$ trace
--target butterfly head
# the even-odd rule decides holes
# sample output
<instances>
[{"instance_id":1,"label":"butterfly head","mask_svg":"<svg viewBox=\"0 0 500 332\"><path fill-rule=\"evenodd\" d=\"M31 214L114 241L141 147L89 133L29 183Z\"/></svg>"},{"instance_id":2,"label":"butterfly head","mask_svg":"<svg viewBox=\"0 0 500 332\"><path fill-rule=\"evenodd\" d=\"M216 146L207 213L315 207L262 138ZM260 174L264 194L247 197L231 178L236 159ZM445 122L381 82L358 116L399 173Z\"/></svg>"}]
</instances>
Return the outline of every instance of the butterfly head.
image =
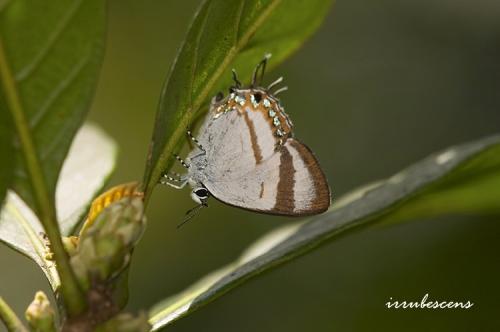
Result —
<instances>
[{"instance_id":1,"label":"butterfly head","mask_svg":"<svg viewBox=\"0 0 500 332\"><path fill-rule=\"evenodd\" d=\"M197 204L202 205L206 205L207 203L207 201L210 196L210 195L209 191L205 188L200 186L201 187L196 187L192 190L191 195L191 197Z\"/></svg>"},{"instance_id":2,"label":"butterfly head","mask_svg":"<svg viewBox=\"0 0 500 332\"><path fill-rule=\"evenodd\" d=\"M229 112L236 111L243 115L249 112L261 112L269 123L276 141L276 147L282 146L288 138L293 136L292 129L293 125L290 119L277 96L280 92L284 91L288 88L284 87L275 90L275 87L283 81L282 76L266 87L262 87L262 83L265 67L269 56L266 56L257 66L254 71L252 82L249 86L243 87L241 83L238 79L235 71L233 69L233 75L234 85L229 88L229 93L226 97L220 92L212 99L211 110L213 119L216 119Z\"/></svg>"}]
</instances>

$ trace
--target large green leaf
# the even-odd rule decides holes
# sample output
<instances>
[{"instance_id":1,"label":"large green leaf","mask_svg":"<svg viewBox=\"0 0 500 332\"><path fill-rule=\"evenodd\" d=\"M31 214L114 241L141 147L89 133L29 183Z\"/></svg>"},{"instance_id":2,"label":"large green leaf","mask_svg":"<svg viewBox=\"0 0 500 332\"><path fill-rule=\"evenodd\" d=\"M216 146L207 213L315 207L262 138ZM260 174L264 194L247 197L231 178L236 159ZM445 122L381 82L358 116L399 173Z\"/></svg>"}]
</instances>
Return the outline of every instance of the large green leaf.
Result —
<instances>
[{"instance_id":1,"label":"large green leaf","mask_svg":"<svg viewBox=\"0 0 500 332\"><path fill-rule=\"evenodd\" d=\"M377 223L394 223L447 214L500 214L500 135L473 142L450 148L443 152L433 155L386 180L375 183L354 191L335 202L329 211L308 221L285 226L276 230L265 236L250 248L236 261L221 269L217 270L183 292L164 301L152 309L150 321L155 331L186 315L218 297L251 277L305 253L333 238L353 229L371 225Z\"/></svg>"},{"instance_id":2,"label":"large green leaf","mask_svg":"<svg viewBox=\"0 0 500 332\"><path fill-rule=\"evenodd\" d=\"M0 99L0 208L1 208L6 191L11 181L14 166L14 162L12 157L13 149L13 133L12 128L10 124L10 118L7 112L2 111L5 107L4 101Z\"/></svg>"},{"instance_id":3,"label":"large green leaf","mask_svg":"<svg viewBox=\"0 0 500 332\"><path fill-rule=\"evenodd\" d=\"M103 187L114 168L116 160L116 146L112 139L100 129L92 125L84 125L77 134L74 140L63 166L56 190L59 226L63 235L70 235L79 222L84 216L91 201ZM43 239L39 234L44 231L39 221L33 212L15 192L10 190L0 215L0 240L33 260L42 268L54 289L60 283L54 268L54 263L45 259L46 250Z\"/></svg>"},{"instance_id":4,"label":"large green leaf","mask_svg":"<svg viewBox=\"0 0 500 332\"><path fill-rule=\"evenodd\" d=\"M50 0L11 0L0 6L0 37L3 41L5 62L12 77L8 87L4 80L3 93L10 90L10 95L16 94L25 117L47 187L50 196L54 195L58 176L74 135L80 126L89 107L102 57L105 22L105 0ZM34 199L31 190L29 175L21 160L23 145L18 143L17 164L14 179L14 189L27 202L30 207L34 208Z\"/></svg>"},{"instance_id":5,"label":"large green leaf","mask_svg":"<svg viewBox=\"0 0 500 332\"><path fill-rule=\"evenodd\" d=\"M301 45L321 24L333 0L296 0L292 1L276 0L240 0L236 1L208 0L203 2L190 28L184 43L180 49L169 76L164 86L158 111L144 178L146 200L163 172L172 165L172 156L184 141L186 129L217 90L229 87L230 70L235 67L241 79L248 80L253 69L266 53L274 54L269 63L270 67L276 66Z\"/></svg>"},{"instance_id":6,"label":"large green leaf","mask_svg":"<svg viewBox=\"0 0 500 332\"><path fill-rule=\"evenodd\" d=\"M47 260L46 256L49 252L46 246L46 242L43 237L43 229L39 220L30 208L15 192L9 191L6 197L5 203L0 215L0 240L12 248L18 251L36 262L38 266L42 269L54 290L59 286L60 281L53 261Z\"/></svg>"}]
</instances>

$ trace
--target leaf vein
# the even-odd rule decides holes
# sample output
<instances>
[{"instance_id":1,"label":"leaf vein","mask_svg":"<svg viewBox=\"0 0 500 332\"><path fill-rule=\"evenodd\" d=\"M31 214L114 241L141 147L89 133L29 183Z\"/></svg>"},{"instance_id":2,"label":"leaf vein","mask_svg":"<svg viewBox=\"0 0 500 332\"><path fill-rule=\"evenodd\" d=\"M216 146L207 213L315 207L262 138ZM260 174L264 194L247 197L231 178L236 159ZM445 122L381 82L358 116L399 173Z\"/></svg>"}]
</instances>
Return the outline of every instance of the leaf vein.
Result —
<instances>
[{"instance_id":1,"label":"leaf vein","mask_svg":"<svg viewBox=\"0 0 500 332\"><path fill-rule=\"evenodd\" d=\"M191 93L188 95L190 96L189 105L190 109L193 105L193 85L196 76L199 63L199 56L198 58L200 44L201 42L201 38L204 32L206 24L210 15L210 11L212 2L209 2L207 6L206 13L202 23L200 27L200 30L197 36L193 51L193 66L191 71L190 88Z\"/></svg>"},{"instance_id":2,"label":"leaf vein","mask_svg":"<svg viewBox=\"0 0 500 332\"><path fill-rule=\"evenodd\" d=\"M83 0L79 0L74 2L70 8L62 18L54 30L50 35L46 43L33 58L33 60L18 72L14 74L15 81L21 82L29 78L31 74L35 71L51 50L56 44L56 43L63 33L65 29L74 17L83 3Z\"/></svg>"},{"instance_id":3,"label":"leaf vein","mask_svg":"<svg viewBox=\"0 0 500 332\"><path fill-rule=\"evenodd\" d=\"M245 8L246 0L241 1L241 5L237 15L236 23L235 36L235 43L237 43L239 39L241 26L241 22L243 10Z\"/></svg>"},{"instance_id":4,"label":"leaf vein","mask_svg":"<svg viewBox=\"0 0 500 332\"><path fill-rule=\"evenodd\" d=\"M45 100L45 101L39 109L33 116L30 121L30 126L35 130L40 123L42 119L47 115L51 107L58 99L62 94L75 80L89 61L91 57L91 53L87 53L87 55L81 58L81 60L71 70L68 74L67 77L60 81L60 83L52 91Z\"/></svg>"}]
</instances>

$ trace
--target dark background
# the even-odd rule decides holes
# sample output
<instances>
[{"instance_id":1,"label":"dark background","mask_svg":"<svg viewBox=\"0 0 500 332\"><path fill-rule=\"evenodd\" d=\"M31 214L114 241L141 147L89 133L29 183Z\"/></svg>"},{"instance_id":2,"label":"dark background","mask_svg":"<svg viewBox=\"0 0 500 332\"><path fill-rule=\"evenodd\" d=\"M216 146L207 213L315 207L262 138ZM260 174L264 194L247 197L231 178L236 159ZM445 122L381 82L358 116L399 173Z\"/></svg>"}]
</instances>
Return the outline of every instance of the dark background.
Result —
<instances>
[{"instance_id":1,"label":"dark background","mask_svg":"<svg viewBox=\"0 0 500 332\"><path fill-rule=\"evenodd\" d=\"M500 0L339 0L316 35L309 40L299 52L267 76L269 81L283 74L290 91L281 97L295 124L296 135L313 149L321 162L336 197L364 183L389 176L432 152L457 143L482 137L500 130ZM368 229L349 235L286 265L252 280L171 327L173 331L500 331L500 268L498 259L500 232L499 219L491 216L455 216L430 220L420 220L402 225ZM122 148L112 185L141 178L161 86L198 2L193 0L111 0L110 4L107 52L90 120L104 127ZM130 309L148 308L158 301L183 289L207 273L237 258L242 250L267 231L286 223L289 219L255 214L228 207L212 200L210 208L181 230L174 228L192 205L188 190L180 191L158 186L149 210L148 228L135 253L130 276ZM33 263L4 246L0 246L1 275L0 294L22 314L37 289L49 289L42 274ZM475 302L470 310L387 310L384 305L391 297L400 300L419 301L428 292L431 299Z\"/></svg>"}]
</instances>

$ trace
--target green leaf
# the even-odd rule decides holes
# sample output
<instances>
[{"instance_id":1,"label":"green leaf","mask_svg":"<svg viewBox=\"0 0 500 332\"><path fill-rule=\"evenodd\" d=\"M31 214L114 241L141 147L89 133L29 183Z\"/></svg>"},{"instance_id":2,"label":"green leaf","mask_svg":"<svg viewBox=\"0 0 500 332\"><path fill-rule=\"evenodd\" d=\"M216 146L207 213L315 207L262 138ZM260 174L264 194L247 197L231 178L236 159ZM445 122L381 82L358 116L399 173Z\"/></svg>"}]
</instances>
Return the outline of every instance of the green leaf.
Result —
<instances>
[{"instance_id":1,"label":"green leaf","mask_svg":"<svg viewBox=\"0 0 500 332\"><path fill-rule=\"evenodd\" d=\"M8 112L4 111L6 107L3 100L1 100L1 94L0 97L0 168L0 208L1 208L7 189L10 184L14 168L14 162L12 157L13 151L13 133L10 122L10 118Z\"/></svg>"},{"instance_id":2,"label":"green leaf","mask_svg":"<svg viewBox=\"0 0 500 332\"><path fill-rule=\"evenodd\" d=\"M84 125L77 134L71 148L62 170L56 191L57 195L57 201L59 226L63 235L70 235L80 222L92 200L103 187L114 168L116 160L116 144L102 130L93 125ZM59 285L57 274L53 268L54 263L45 259L46 250L43 239L40 235L43 230L39 221L33 212L21 198L14 191L9 191L4 207L0 215L0 240L33 260L43 269L54 289Z\"/></svg>"},{"instance_id":3,"label":"green leaf","mask_svg":"<svg viewBox=\"0 0 500 332\"><path fill-rule=\"evenodd\" d=\"M250 248L236 261L204 278L183 292L164 301L151 310L150 322L153 326L153 330L157 330L190 313L252 277L262 272L308 252L331 239L348 231L371 225L390 222L394 223L447 214L500 214L500 134L482 140L450 148L443 152L433 155L386 180L375 183L354 191L336 201L328 212L304 222L285 226L276 230L265 236Z\"/></svg>"},{"instance_id":4,"label":"green leaf","mask_svg":"<svg viewBox=\"0 0 500 332\"><path fill-rule=\"evenodd\" d=\"M48 251L43 238L44 231L39 220L27 204L13 191L9 191L0 215L0 240L9 246L35 261L42 269L54 290L59 286L60 282L58 275L53 262L46 259Z\"/></svg>"},{"instance_id":5,"label":"green leaf","mask_svg":"<svg viewBox=\"0 0 500 332\"><path fill-rule=\"evenodd\" d=\"M172 165L172 156L184 141L186 130L209 100L220 89L226 89L230 84L230 70L235 67L241 79L248 80L253 69L266 53L274 54L268 65L273 68L293 52L320 26L333 0L286 1L282 0L241 0L237 1L209 0L203 2L195 17L164 86L160 102L144 178L146 201L162 173Z\"/></svg>"},{"instance_id":6,"label":"green leaf","mask_svg":"<svg viewBox=\"0 0 500 332\"><path fill-rule=\"evenodd\" d=\"M3 93L7 90L17 95L40 164L49 195L53 198L59 173L73 138L83 121L89 107L95 86L103 53L103 43L105 24L105 0L77 0L73 1L59 0L43 1L21 0L12 0L0 7L0 36L3 41L5 61L12 78L8 87L4 80ZM29 173L24 166L21 150L23 147L20 143L16 154L17 166L14 176L14 189L28 204L31 208L35 208Z\"/></svg>"}]
</instances>

